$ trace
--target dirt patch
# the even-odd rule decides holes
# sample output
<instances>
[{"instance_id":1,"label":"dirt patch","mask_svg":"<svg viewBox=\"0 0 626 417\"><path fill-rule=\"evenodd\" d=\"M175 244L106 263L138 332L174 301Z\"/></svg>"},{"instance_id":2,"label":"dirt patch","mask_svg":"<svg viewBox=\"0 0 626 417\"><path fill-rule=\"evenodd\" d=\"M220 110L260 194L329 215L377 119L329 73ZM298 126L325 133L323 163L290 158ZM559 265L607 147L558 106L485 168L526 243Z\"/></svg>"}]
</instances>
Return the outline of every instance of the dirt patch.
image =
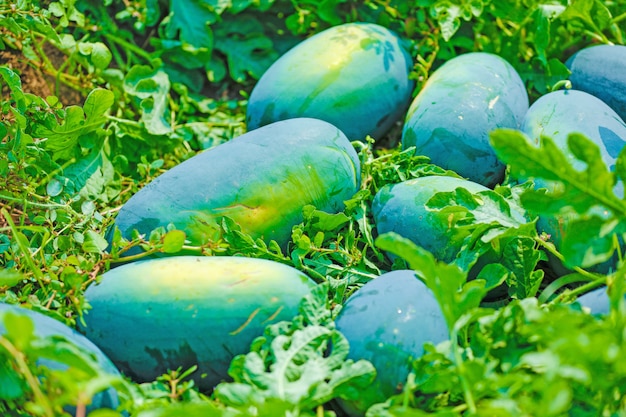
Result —
<instances>
[{"instance_id":1,"label":"dirt patch","mask_svg":"<svg viewBox=\"0 0 626 417\"><path fill-rule=\"evenodd\" d=\"M37 64L27 59L19 50L8 50L0 51L0 65L5 65L20 75L22 86L22 90L26 93L30 93L45 98L49 96L56 96L64 106L71 105L82 105L84 100L83 95L78 91L73 89L62 83L58 82L50 75L45 73L39 68ZM46 55L55 67L59 68L67 58L62 52L48 44L45 48ZM3 89L1 99L4 100L8 92Z\"/></svg>"}]
</instances>

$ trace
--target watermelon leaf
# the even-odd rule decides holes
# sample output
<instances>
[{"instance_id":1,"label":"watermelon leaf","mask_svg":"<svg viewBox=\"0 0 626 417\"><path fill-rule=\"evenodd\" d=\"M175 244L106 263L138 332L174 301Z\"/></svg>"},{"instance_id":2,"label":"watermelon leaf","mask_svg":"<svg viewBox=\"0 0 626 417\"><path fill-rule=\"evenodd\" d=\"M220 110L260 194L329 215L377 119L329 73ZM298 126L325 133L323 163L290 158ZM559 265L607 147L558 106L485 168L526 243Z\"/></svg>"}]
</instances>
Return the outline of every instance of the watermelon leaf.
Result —
<instances>
[{"instance_id":1,"label":"watermelon leaf","mask_svg":"<svg viewBox=\"0 0 626 417\"><path fill-rule=\"evenodd\" d=\"M586 169L582 171L576 170L550 138L542 136L539 148L532 146L529 139L519 130L499 129L491 133L491 143L500 159L509 165L513 176L521 179L536 178L551 181L558 181L563 187L555 187L554 191L547 193L541 191L527 190L522 197L522 204L527 210L538 213L555 213L564 207L572 207L579 213L583 213L595 206L601 205L619 216L626 216L626 202L616 196L613 191L616 179L614 174L610 172L602 160L598 147L592 141L581 134L574 133L568 136L568 146L576 158L586 164Z\"/></svg>"},{"instance_id":2,"label":"watermelon leaf","mask_svg":"<svg viewBox=\"0 0 626 417\"><path fill-rule=\"evenodd\" d=\"M583 135L575 133L568 136L568 148L577 161L571 161L559 150L549 137L541 137L539 148L531 145L530 141L523 133L513 130L500 129L491 133L491 142L499 158L510 166L511 174L515 177L541 180L541 184L549 184L549 189L527 189L521 196L521 203L530 212L540 215L550 215L569 219L577 233L568 233L563 235L560 249L564 257L565 264L570 267L576 266L589 267L608 260L619 246L616 239L625 232L626 201L615 194L624 190L621 182L616 185L617 177L615 173L610 171L602 159L598 146ZM623 175L622 162L618 157L617 170L618 175ZM584 162L584 169L578 170L572 165L578 161Z\"/></svg>"},{"instance_id":3,"label":"watermelon leaf","mask_svg":"<svg viewBox=\"0 0 626 417\"><path fill-rule=\"evenodd\" d=\"M130 95L136 97L140 100L141 114L141 118L148 133L156 135L163 135L171 133L172 129L169 122L170 116L170 110L168 100L168 96L170 89L170 81L168 75L161 69L154 69L144 65L136 65L131 68L124 79L124 91Z\"/></svg>"},{"instance_id":4,"label":"watermelon leaf","mask_svg":"<svg viewBox=\"0 0 626 417\"><path fill-rule=\"evenodd\" d=\"M96 88L88 95L82 108L79 106L68 106L64 113L64 118L59 122L55 121L53 125L49 126L41 124L37 124L34 129L34 132L38 137L45 138L44 146L53 153L53 159L71 159L77 152L77 147L80 139L88 138L89 135L100 135L102 132L102 127L106 120L105 115L114 103L114 95L111 91L100 88Z\"/></svg>"},{"instance_id":5,"label":"watermelon leaf","mask_svg":"<svg viewBox=\"0 0 626 417\"><path fill-rule=\"evenodd\" d=\"M536 243L537 234L534 222L527 222L524 216L524 210L517 203L517 189L501 186L497 192L492 190L482 191L473 194L463 188L458 188L452 192L438 192L426 204L427 208L438 212L442 216L449 219L450 227L465 230L467 235L454 263L467 271L486 251L496 255L500 258L499 265L507 270L506 281L511 296L522 298L529 296L535 296L543 277L543 273L535 270L542 254ZM492 273L499 274L503 271L490 270L485 272L488 283L500 282ZM489 288L493 288L490 283Z\"/></svg>"},{"instance_id":6,"label":"watermelon leaf","mask_svg":"<svg viewBox=\"0 0 626 417\"><path fill-rule=\"evenodd\" d=\"M218 384L213 394L222 403L231 408L248 408L252 404L260 407L268 403L280 403L292 412L311 411L335 398L357 398L360 392L358 387L364 387L371 383L375 375L375 370L370 362L364 360L354 361L347 358L349 347L347 340L334 326L328 306L328 284L322 284L302 300L300 307L301 315L296 316L291 322L278 322L267 327L264 335L253 342L249 353L235 357L228 372L235 382ZM325 315L319 312L326 311Z\"/></svg>"},{"instance_id":7,"label":"watermelon leaf","mask_svg":"<svg viewBox=\"0 0 626 417\"><path fill-rule=\"evenodd\" d=\"M249 76L258 80L265 71L278 57L278 53L274 50L272 41L264 35L263 26L258 20L251 16L241 15L236 19L236 24L232 24L231 20L225 19L223 23L215 26L215 48L224 54L227 58L228 68L231 78L237 82L244 82Z\"/></svg>"}]
</instances>

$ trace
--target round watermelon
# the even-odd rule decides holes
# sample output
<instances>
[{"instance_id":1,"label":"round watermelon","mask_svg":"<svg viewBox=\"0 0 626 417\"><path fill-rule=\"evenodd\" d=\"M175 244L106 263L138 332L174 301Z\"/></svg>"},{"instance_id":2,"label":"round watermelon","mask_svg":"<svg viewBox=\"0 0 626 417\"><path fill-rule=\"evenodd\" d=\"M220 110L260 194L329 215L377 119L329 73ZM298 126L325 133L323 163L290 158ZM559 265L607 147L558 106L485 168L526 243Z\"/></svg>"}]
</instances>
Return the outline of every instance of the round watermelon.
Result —
<instances>
[{"instance_id":1,"label":"round watermelon","mask_svg":"<svg viewBox=\"0 0 626 417\"><path fill-rule=\"evenodd\" d=\"M337 329L346 337L350 344L349 358L356 360L364 359L370 361L377 370L377 375L372 385L365 390L358 401L341 401L339 406L352 416L363 416L368 407L375 403L384 401L390 396L397 393L405 382L410 369L410 360L422 356L424 343L436 344L448 339L448 330L443 314L435 297L425 284L419 279L412 270L399 270L386 273L369 282L355 292L346 302L336 320Z\"/></svg>"}]
</instances>

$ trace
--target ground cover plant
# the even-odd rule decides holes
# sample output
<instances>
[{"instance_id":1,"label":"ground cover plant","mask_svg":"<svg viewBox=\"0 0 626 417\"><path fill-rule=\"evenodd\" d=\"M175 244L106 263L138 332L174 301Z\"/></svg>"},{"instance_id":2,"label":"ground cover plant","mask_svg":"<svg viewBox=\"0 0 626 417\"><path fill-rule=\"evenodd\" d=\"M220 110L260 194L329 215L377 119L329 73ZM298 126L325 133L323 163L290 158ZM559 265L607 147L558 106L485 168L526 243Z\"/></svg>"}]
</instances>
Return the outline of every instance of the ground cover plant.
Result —
<instances>
[{"instance_id":1,"label":"ground cover plant","mask_svg":"<svg viewBox=\"0 0 626 417\"><path fill-rule=\"evenodd\" d=\"M497 186L472 192L464 187L433 194L422 207L433 223L445 224L448 242L429 229L429 250L396 232L379 233L372 207L376 196L398 183L436 176L459 178L459 174L402 145L402 119L380 137L351 138L360 169L357 189L338 211L305 204L285 243L265 240L226 215L212 222L213 239L200 241L174 225L161 225L144 234L115 231L115 218L130 198L166 172L247 132L246 109L252 91L267 69L290 49L326 29L353 22L375 23L397 34L410 57L414 99L437 69L457 56L479 51L503 57L518 72L531 104L552 92L570 88L567 61L575 52L593 45L624 46L626 37L626 2L622 0L489 1L293 0L71 1L0 0L0 303L18 305L55 320L66 329L42 334L37 319L12 312L0 313L0 414L8 416L346 416L626 416L626 285L622 257L626 212L622 184L626 176L624 151L600 145L586 134L547 135L534 145L520 129L502 128L489 131L488 143L507 172ZM247 351L233 357L228 379L211 390L199 390L197 365L173 366L151 381L135 381L113 370L86 346L72 343L71 329L81 329L92 306L84 294L110 271L138 261L180 254L199 256L240 256L280 262L305 274L317 285L299 304L298 314L262 325ZM374 380L389 369L351 355L351 341L336 326L344 307L366 284L389 271L411 269L424 282L439 305L449 340L426 344L406 362L406 377L384 397L360 398ZM535 226L554 215L573 232L553 237ZM604 305L586 304L584 294L596 291ZM626 97L625 75L615 97ZM112 398L119 408L98 408ZM437 244L448 258L435 257ZM604 148L611 150L611 162L603 157Z\"/></svg>"}]
</instances>

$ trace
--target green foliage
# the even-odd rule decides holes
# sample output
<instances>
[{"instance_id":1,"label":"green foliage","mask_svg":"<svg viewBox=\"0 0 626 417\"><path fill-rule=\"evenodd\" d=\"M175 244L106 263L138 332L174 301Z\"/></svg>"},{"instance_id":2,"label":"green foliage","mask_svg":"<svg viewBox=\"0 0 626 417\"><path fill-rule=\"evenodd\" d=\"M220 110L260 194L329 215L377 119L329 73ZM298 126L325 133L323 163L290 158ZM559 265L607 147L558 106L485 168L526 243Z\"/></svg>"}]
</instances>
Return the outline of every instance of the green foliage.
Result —
<instances>
[{"instance_id":1,"label":"green foliage","mask_svg":"<svg viewBox=\"0 0 626 417\"><path fill-rule=\"evenodd\" d=\"M105 114L114 103L113 92L102 89L94 89L88 96L83 107L75 106L69 106L64 111L57 113L57 117L61 118L62 122L58 123L54 120L46 120L50 125L38 124L33 127L33 135L44 138L43 147L51 153L53 160L66 160L71 159L76 151L81 149L77 146L81 140L88 146L93 147L102 141L97 137L104 135L101 128L105 121Z\"/></svg>"},{"instance_id":2,"label":"green foliage","mask_svg":"<svg viewBox=\"0 0 626 417\"><path fill-rule=\"evenodd\" d=\"M488 252L493 259L497 259L498 263L492 263L483 268L479 274L479 278L485 279L490 290L497 287L505 281L507 285L509 296L520 299L536 295L544 276L543 270L537 270L538 262L544 258L537 242L538 238L535 223L526 221L526 212L521 206L517 195L528 187L524 185L515 187L501 187L495 191L481 191L473 195L462 187L452 192L439 192L426 203L428 208L436 211L457 229L466 231L467 235L460 253L455 261L461 268L467 270L478 261L479 257Z\"/></svg>"},{"instance_id":3,"label":"green foliage","mask_svg":"<svg viewBox=\"0 0 626 417\"><path fill-rule=\"evenodd\" d=\"M85 413L86 408L91 402L95 394L113 387L123 393L126 382L118 375L111 375L93 358L92 353L61 336L52 336L42 337L35 334L32 319L26 315L14 314L9 311L0 316L2 327L7 330L0 337L0 401L0 411L5 415L24 415L53 416L68 415L69 406L75 407L76 413ZM122 415L111 411L110 416Z\"/></svg>"},{"instance_id":4,"label":"green foliage","mask_svg":"<svg viewBox=\"0 0 626 417\"><path fill-rule=\"evenodd\" d=\"M426 347L426 353L413 363L413 373L409 378L403 394L392 398L385 404L373 406L367 416L434 415L441 416L484 415L514 416L525 415L620 415L624 410L624 369L618 358L626 347L623 337L624 310L614 310L609 318L599 319L585 313L575 306L559 305L546 306L539 304L534 297L515 301L495 312L476 315L468 323L469 337L463 347L447 344Z\"/></svg>"},{"instance_id":5,"label":"green foliage","mask_svg":"<svg viewBox=\"0 0 626 417\"><path fill-rule=\"evenodd\" d=\"M108 376L86 354L59 338L35 338L29 322L4 316L8 333L0 338L0 414L20 416L64 415L64 406L83 407L97 391L113 383L123 391L122 408L133 416L331 416L338 412L333 400L356 397L376 372L369 363L348 359L349 347L332 322L343 302L362 284L389 270L411 267L432 290L443 308L452 338L437 346L426 345L400 395L372 407L369 416L570 415L623 415L625 411L624 333L624 267L608 275L593 274L587 269L621 252L626 204L614 191L626 179L625 154L619 156L614 173L603 164L595 147L580 134L569 137L570 150L585 167L577 171L547 137L535 149L517 131L494 131L491 142L514 178L539 178L559 184L554 193L535 190L530 182L474 194L462 189L435 195L427 206L468 235L457 259L449 266L398 235L377 236L370 209L373 196L382 186L425 175L457 175L432 164L427 158L399 148L399 128L378 142L355 143L362 166L362 187L336 215L307 206L287 248L246 235L232 219L222 218L217 241L190 247L183 232L170 227L127 240L109 228L118 209L131 195L161 173L197 153L245 133L245 102L256 80L275 59L299 41L331 26L354 21L376 22L397 32L408 46L415 63L411 76L417 80L416 94L433 70L452 57L468 51L489 51L504 57L519 71L533 100L569 75L563 63L574 51L594 43L625 43L626 3L622 0L527 1L451 0L387 1L379 0L292 0L60 1L0 0L0 301L26 305L73 326L89 305L82 292L114 264L183 250L208 256L235 255L267 258L297 267L321 283L312 297L303 300L298 317L270 326L231 366L232 381L221 384L214 393L200 393L188 377L195 369L175 369L144 385ZM537 214L576 213L576 233L566 236L559 251L534 230ZM600 285L610 286L610 315L595 318L572 306L559 304ZM576 272L553 281L544 263L547 252ZM497 254L498 262L486 266L470 281L468 271L487 250ZM38 362L48 358L71 367L65 375ZM507 285L498 305L484 299L502 283ZM119 411L99 410L90 416L120 416ZM129 255L137 245L144 250L141 255Z\"/></svg>"},{"instance_id":6,"label":"green foliage","mask_svg":"<svg viewBox=\"0 0 626 417\"><path fill-rule=\"evenodd\" d=\"M267 327L264 335L253 342L250 353L235 357L228 372L235 382L218 384L213 395L219 402L234 408L257 408L260 415L267 413L279 403L282 416L290 412L296 415L315 415L315 410L334 398L356 398L359 394L359 388L371 383L375 375L375 370L370 362L348 360L349 345L344 336L335 329L328 303L328 285L319 285L311 295L303 300L300 309L301 315L295 317L291 323L281 322Z\"/></svg>"},{"instance_id":7,"label":"green foliage","mask_svg":"<svg viewBox=\"0 0 626 417\"><path fill-rule=\"evenodd\" d=\"M568 148L577 159L585 164L585 169L581 171L577 170L556 147L550 138L543 136L539 147L533 147L525 136L517 131L498 130L492 133L491 141L500 159L510 165L512 175L523 178L540 178L557 182L560 186L550 193L543 189L536 190L529 188L520 197L523 205L530 211L537 214L553 215L574 214L573 227L581 232L563 235L562 252L567 265L589 267L605 261L611 257L617 248L615 244L616 238L623 235L625 225L623 220L626 213L626 204L623 199L616 196L614 189L621 171L611 173L603 161L598 147L589 139L580 134L571 134L568 138ZM623 164L624 152L619 155L619 166ZM619 180L624 181L620 175Z\"/></svg>"}]
</instances>

